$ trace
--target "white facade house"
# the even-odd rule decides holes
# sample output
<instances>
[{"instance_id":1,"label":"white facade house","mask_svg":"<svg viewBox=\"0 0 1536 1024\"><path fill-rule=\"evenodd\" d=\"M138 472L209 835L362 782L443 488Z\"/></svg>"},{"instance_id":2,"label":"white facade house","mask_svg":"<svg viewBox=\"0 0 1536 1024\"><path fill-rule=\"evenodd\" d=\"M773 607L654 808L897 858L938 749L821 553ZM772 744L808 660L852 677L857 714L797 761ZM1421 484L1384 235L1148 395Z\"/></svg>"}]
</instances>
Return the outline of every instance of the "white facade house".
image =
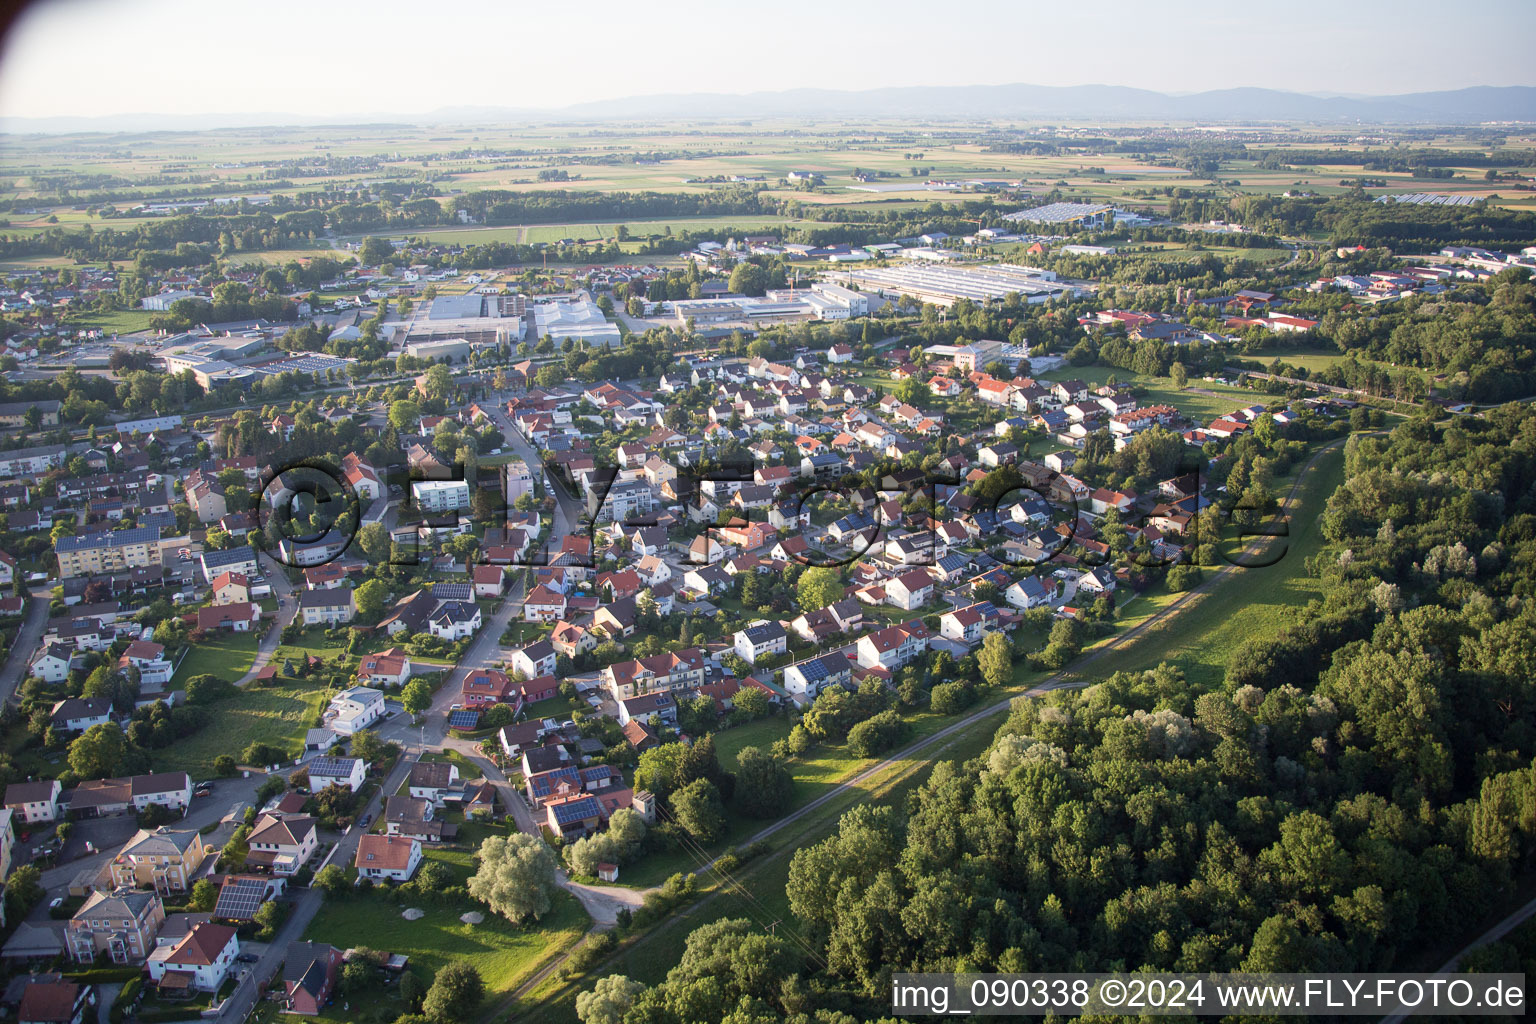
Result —
<instances>
[{"instance_id":1,"label":"white facade house","mask_svg":"<svg viewBox=\"0 0 1536 1024\"><path fill-rule=\"evenodd\" d=\"M151 978L159 985L169 973L183 975L189 987L201 992L216 992L224 981L239 955L240 944L235 929L221 924L201 922L174 945L157 947L150 955L146 965Z\"/></svg>"},{"instance_id":2,"label":"white facade house","mask_svg":"<svg viewBox=\"0 0 1536 1024\"><path fill-rule=\"evenodd\" d=\"M411 483L413 497L418 508L425 512L443 512L470 508L470 492L468 482L463 480L420 480Z\"/></svg>"},{"instance_id":3,"label":"white facade house","mask_svg":"<svg viewBox=\"0 0 1536 1024\"><path fill-rule=\"evenodd\" d=\"M355 792L362 786L366 776L366 763L360 758L318 757L309 762L307 769L311 782L311 788L317 791L331 784L341 785Z\"/></svg>"},{"instance_id":4,"label":"white facade house","mask_svg":"<svg viewBox=\"0 0 1536 1024\"><path fill-rule=\"evenodd\" d=\"M49 822L57 820L59 816L59 800L62 790L58 780L42 780L40 781L13 783L7 786L5 794L5 807L24 823Z\"/></svg>"},{"instance_id":5,"label":"white facade house","mask_svg":"<svg viewBox=\"0 0 1536 1024\"><path fill-rule=\"evenodd\" d=\"M326 724L338 734L351 735L366 728L385 714L385 705L383 691L368 687L354 686L343 691L333 698L326 716Z\"/></svg>"},{"instance_id":6,"label":"white facade house","mask_svg":"<svg viewBox=\"0 0 1536 1024\"><path fill-rule=\"evenodd\" d=\"M32 675L48 683L62 682L68 676L71 650L60 643L47 644L33 660L30 667Z\"/></svg>"},{"instance_id":7,"label":"white facade house","mask_svg":"<svg viewBox=\"0 0 1536 1024\"><path fill-rule=\"evenodd\" d=\"M734 635L733 640L735 652L744 660L751 664L756 665L758 659L765 656L781 654L787 652L787 634L778 622L760 622L738 631Z\"/></svg>"},{"instance_id":8,"label":"white facade house","mask_svg":"<svg viewBox=\"0 0 1536 1024\"><path fill-rule=\"evenodd\" d=\"M354 860L359 877L374 880L407 881L413 876L422 859L421 844L418 839L399 836L368 834L361 837Z\"/></svg>"},{"instance_id":9,"label":"white facade house","mask_svg":"<svg viewBox=\"0 0 1536 1024\"><path fill-rule=\"evenodd\" d=\"M348 587L306 589L299 594L299 608L305 625L322 625L331 626L351 622L355 615L355 603L352 590Z\"/></svg>"}]
</instances>

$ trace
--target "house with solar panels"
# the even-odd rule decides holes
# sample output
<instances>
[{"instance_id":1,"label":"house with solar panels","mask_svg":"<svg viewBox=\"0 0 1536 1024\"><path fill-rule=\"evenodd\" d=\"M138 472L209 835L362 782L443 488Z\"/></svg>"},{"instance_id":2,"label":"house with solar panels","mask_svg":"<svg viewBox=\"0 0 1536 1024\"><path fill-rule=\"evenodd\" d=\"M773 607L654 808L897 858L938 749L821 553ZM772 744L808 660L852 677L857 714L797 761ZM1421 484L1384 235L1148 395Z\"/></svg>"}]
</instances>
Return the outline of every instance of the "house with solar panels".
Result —
<instances>
[{"instance_id":1,"label":"house with solar panels","mask_svg":"<svg viewBox=\"0 0 1536 1024\"><path fill-rule=\"evenodd\" d=\"M355 793L362 785L366 776L366 763L359 758L317 757L310 762L307 769L311 782L311 788L317 791L331 784L344 786Z\"/></svg>"},{"instance_id":2,"label":"house with solar panels","mask_svg":"<svg viewBox=\"0 0 1536 1024\"><path fill-rule=\"evenodd\" d=\"M213 918L224 921L239 922L253 921L257 911L262 904L283 894L286 888L286 879L274 876L242 874L227 876L222 885L212 914Z\"/></svg>"},{"instance_id":3,"label":"house with solar panels","mask_svg":"<svg viewBox=\"0 0 1536 1024\"><path fill-rule=\"evenodd\" d=\"M561 836L576 838L595 831L603 819L602 806L598 799L591 795L573 795L551 801L545 805L546 822L551 830Z\"/></svg>"},{"instance_id":4,"label":"house with solar panels","mask_svg":"<svg viewBox=\"0 0 1536 1024\"><path fill-rule=\"evenodd\" d=\"M837 685L848 686L851 679L851 666L846 656L838 651L793 664L784 668L784 688L796 702L803 705L811 701L828 687Z\"/></svg>"}]
</instances>

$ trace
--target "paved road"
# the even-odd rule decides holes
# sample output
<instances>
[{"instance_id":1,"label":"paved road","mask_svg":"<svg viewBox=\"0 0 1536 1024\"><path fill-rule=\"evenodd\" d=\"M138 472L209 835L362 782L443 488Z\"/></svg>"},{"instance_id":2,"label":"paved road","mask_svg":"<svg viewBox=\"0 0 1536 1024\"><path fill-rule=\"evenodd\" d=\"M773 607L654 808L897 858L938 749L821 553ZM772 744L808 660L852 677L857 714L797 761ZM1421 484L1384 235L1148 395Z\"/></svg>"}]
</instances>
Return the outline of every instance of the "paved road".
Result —
<instances>
[{"instance_id":1,"label":"paved road","mask_svg":"<svg viewBox=\"0 0 1536 1024\"><path fill-rule=\"evenodd\" d=\"M1457 970L1462 959L1472 951L1498 941L1511 931L1536 915L1536 899L1532 899L1463 947L1445 963L1436 970L1434 974L1450 974ZM1400 1010L1382 1018L1382 1024L1400 1024L1413 1014L1405 1010Z\"/></svg>"},{"instance_id":2,"label":"paved road","mask_svg":"<svg viewBox=\"0 0 1536 1024\"><path fill-rule=\"evenodd\" d=\"M258 961L242 977L236 990L226 1002L218 1019L228 1021L243 1021L255 1005L257 998L257 980L272 978L280 973L286 949L289 943L300 938L322 906L323 898L319 889L303 889L290 909L289 915ZM398 789L408 774L414 758L402 755L392 772L361 812L377 818L384 798ZM342 835L330 862L345 867L351 863L359 840L365 830L355 825Z\"/></svg>"},{"instance_id":3,"label":"paved road","mask_svg":"<svg viewBox=\"0 0 1536 1024\"><path fill-rule=\"evenodd\" d=\"M284 567L265 553L260 553L257 558L264 562L264 573L279 601L279 606L273 623L260 641L251 669L237 681L236 685L243 686L254 680L258 671L268 664L273 654L281 644L281 634L284 628L294 620L298 610L298 602Z\"/></svg>"},{"instance_id":4,"label":"paved road","mask_svg":"<svg viewBox=\"0 0 1536 1024\"><path fill-rule=\"evenodd\" d=\"M29 673L30 667L29 659L39 646L48 620L51 595L50 591L27 591L28 599L25 617L11 646L4 664L0 669L0 699L15 700L17 688Z\"/></svg>"}]
</instances>

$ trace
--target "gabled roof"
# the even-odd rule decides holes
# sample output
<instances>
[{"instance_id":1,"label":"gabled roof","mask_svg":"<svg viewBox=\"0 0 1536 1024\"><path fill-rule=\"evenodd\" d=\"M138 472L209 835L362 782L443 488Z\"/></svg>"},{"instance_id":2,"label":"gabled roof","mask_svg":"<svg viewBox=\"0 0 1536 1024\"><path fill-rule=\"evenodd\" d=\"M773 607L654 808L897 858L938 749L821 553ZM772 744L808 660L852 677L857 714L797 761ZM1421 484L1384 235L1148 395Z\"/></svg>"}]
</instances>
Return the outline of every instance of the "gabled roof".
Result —
<instances>
[{"instance_id":1,"label":"gabled roof","mask_svg":"<svg viewBox=\"0 0 1536 1024\"><path fill-rule=\"evenodd\" d=\"M201 923L174 946L166 962L181 965L204 966L214 964L225 948L236 935L235 929L225 925L210 923Z\"/></svg>"}]
</instances>

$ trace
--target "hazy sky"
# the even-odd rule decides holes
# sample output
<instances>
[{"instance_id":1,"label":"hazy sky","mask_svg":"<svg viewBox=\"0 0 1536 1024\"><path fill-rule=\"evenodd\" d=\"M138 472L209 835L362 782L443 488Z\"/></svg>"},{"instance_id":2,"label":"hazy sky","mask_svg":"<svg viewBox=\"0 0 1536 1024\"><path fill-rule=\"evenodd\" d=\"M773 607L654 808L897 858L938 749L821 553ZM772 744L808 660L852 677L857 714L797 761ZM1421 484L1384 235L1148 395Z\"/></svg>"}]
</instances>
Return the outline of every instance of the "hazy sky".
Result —
<instances>
[{"instance_id":1,"label":"hazy sky","mask_svg":"<svg viewBox=\"0 0 1536 1024\"><path fill-rule=\"evenodd\" d=\"M748 92L803 87L854 89L920 84L1113 84L1182 92L1244 85L1321 92L1383 94L1484 85L1536 85L1536 4L1528 0L1488 0L1459 7L1436 0L1396 0L1388 5L1296 0L1279 6L1205 0L997 0L868 0L803 4L634 0L442 2L303 0L40 0L17 21L0 58L0 116L280 112L331 115L387 112L417 114L456 105L550 108L585 101L667 92Z\"/></svg>"}]
</instances>

